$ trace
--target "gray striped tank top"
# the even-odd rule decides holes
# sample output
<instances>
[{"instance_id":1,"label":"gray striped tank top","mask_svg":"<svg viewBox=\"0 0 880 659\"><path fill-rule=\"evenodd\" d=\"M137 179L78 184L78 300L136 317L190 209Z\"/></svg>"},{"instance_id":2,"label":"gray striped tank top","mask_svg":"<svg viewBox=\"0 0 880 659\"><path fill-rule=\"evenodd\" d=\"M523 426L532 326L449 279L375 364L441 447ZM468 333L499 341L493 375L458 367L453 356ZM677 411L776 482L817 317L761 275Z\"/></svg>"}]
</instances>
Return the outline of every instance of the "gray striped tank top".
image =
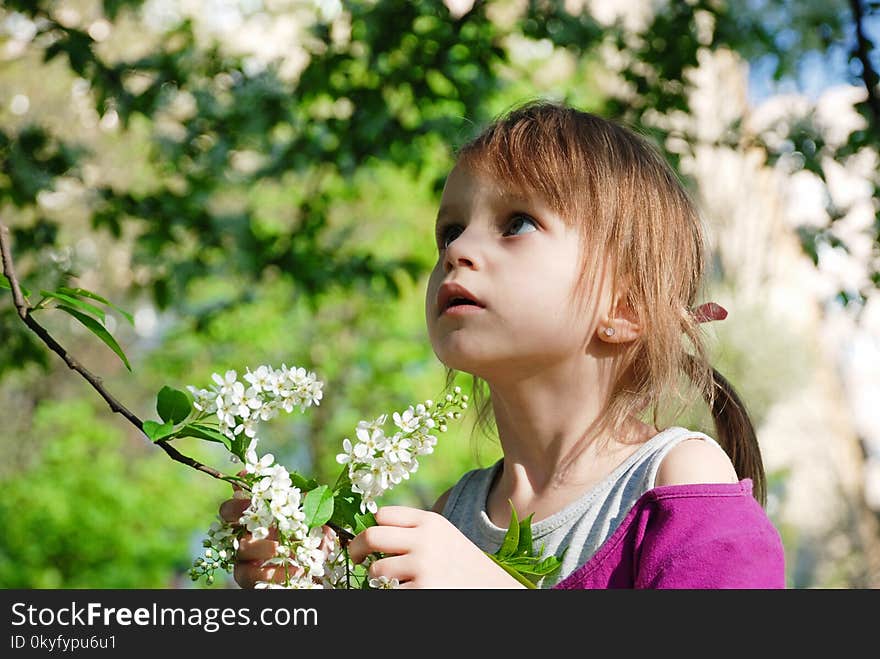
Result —
<instances>
[{"instance_id":1,"label":"gray striped tank top","mask_svg":"<svg viewBox=\"0 0 880 659\"><path fill-rule=\"evenodd\" d=\"M641 496L654 487L655 478L661 462L671 448L685 439L700 438L710 442L722 450L719 444L707 435L680 427L672 427L657 434L642 445L603 480L558 512L536 522L532 526L534 549L539 550L543 542L545 555L553 554L558 555L568 546L560 570L539 583L540 588L549 588L563 579L589 560L622 522L632 507ZM441 514L484 551L495 552L500 546L506 531L492 523L485 509L489 488L502 464L501 459L492 466L467 472L453 487Z\"/></svg>"}]
</instances>

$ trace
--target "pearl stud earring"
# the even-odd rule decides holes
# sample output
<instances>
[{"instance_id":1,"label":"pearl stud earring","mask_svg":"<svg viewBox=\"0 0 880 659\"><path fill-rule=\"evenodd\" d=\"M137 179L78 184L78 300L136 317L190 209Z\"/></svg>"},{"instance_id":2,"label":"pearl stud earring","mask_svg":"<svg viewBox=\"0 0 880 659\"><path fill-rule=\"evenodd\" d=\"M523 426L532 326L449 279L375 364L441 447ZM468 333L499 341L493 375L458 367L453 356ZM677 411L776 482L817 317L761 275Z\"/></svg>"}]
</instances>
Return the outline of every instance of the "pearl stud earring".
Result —
<instances>
[{"instance_id":1,"label":"pearl stud earring","mask_svg":"<svg viewBox=\"0 0 880 659\"><path fill-rule=\"evenodd\" d=\"M615 331L614 328L610 327L606 327L604 330L604 334L609 337L614 335Z\"/></svg>"}]
</instances>

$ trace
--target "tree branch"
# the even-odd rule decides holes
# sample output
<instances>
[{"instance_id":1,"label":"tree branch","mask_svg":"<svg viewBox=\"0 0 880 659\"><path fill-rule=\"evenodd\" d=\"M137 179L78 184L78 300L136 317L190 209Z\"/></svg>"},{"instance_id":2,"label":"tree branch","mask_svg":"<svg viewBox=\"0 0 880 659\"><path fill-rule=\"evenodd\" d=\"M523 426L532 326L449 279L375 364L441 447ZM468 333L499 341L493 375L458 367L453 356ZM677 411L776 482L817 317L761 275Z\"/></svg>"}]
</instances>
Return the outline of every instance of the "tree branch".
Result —
<instances>
[{"instance_id":1,"label":"tree branch","mask_svg":"<svg viewBox=\"0 0 880 659\"><path fill-rule=\"evenodd\" d=\"M875 125L880 126L880 97L878 97L877 87L880 77L874 69L870 60L870 42L865 34L863 25L864 11L860 0L850 0L855 26L857 40L855 54L858 58L862 66L862 78L868 94L868 103L873 115Z\"/></svg>"},{"instance_id":2,"label":"tree branch","mask_svg":"<svg viewBox=\"0 0 880 659\"><path fill-rule=\"evenodd\" d=\"M80 374L107 403L112 411L123 416L145 436L142 420L120 402L104 388L101 378L93 374L64 349L31 315L32 310L28 305L22 292L15 271L10 246L9 229L0 221L0 255L2 259L3 273L10 282L15 307L19 316L29 329L35 333L50 349L62 358L69 368ZM153 443L163 449L171 459L223 481L229 482L241 489L248 489L234 478L181 453L164 440L160 440ZM351 532L332 523L327 523L339 536L344 548L354 536Z\"/></svg>"},{"instance_id":3,"label":"tree branch","mask_svg":"<svg viewBox=\"0 0 880 659\"><path fill-rule=\"evenodd\" d=\"M107 403L112 411L123 416L143 434L143 422L104 388L101 379L83 366L72 356L34 319L22 293L15 271L10 246L9 229L0 222L0 253L2 257L3 273L9 281L12 291L13 301L19 316L28 328L32 331L54 352L62 358L69 368L80 374ZM236 483L235 479L228 476L217 470L180 453L166 441L160 440L154 443L165 451L171 459L203 472L215 478L232 483Z\"/></svg>"}]
</instances>

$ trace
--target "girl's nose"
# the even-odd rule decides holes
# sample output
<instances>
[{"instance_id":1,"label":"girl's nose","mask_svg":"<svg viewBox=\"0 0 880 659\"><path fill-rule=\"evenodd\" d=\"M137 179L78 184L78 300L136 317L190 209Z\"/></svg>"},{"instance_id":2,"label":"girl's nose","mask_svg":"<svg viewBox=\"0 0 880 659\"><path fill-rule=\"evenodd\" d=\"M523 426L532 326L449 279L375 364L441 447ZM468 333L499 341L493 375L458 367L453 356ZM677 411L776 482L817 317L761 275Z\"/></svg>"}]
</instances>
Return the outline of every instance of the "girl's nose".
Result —
<instances>
[{"instance_id":1,"label":"girl's nose","mask_svg":"<svg viewBox=\"0 0 880 659\"><path fill-rule=\"evenodd\" d=\"M475 232L466 229L461 233L447 246L445 254L445 270L448 274L454 267L461 267L475 269L480 269L482 260L481 250L476 239Z\"/></svg>"}]
</instances>

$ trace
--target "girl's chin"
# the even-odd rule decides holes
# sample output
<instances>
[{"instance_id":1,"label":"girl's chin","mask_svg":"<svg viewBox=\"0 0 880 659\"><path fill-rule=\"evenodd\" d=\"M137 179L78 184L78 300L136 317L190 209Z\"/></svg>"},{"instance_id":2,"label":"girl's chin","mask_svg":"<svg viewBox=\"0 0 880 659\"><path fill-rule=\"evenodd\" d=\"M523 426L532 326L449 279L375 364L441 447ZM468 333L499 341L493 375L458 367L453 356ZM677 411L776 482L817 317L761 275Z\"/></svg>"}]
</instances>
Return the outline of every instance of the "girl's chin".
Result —
<instances>
[{"instance_id":1,"label":"girl's chin","mask_svg":"<svg viewBox=\"0 0 880 659\"><path fill-rule=\"evenodd\" d=\"M480 359L475 355L470 352L459 350L457 346L452 348L447 345L445 346L435 347L434 352L441 363L446 367L457 370L469 370L470 366L479 363Z\"/></svg>"},{"instance_id":2,"label":"girl's chin","mask_svg":"<svg viewBox=\"0 0 880 659\"><path fill-rule=\"evenodd\" d=\"M450 369L475 376L485 380L491 378L493 373L497 372L499 366L504 363L491 359L481 358L471 355L464 355L457 353L454 355L438 355L439 359L444 366Z\"/></svg>"}]
</instances>

